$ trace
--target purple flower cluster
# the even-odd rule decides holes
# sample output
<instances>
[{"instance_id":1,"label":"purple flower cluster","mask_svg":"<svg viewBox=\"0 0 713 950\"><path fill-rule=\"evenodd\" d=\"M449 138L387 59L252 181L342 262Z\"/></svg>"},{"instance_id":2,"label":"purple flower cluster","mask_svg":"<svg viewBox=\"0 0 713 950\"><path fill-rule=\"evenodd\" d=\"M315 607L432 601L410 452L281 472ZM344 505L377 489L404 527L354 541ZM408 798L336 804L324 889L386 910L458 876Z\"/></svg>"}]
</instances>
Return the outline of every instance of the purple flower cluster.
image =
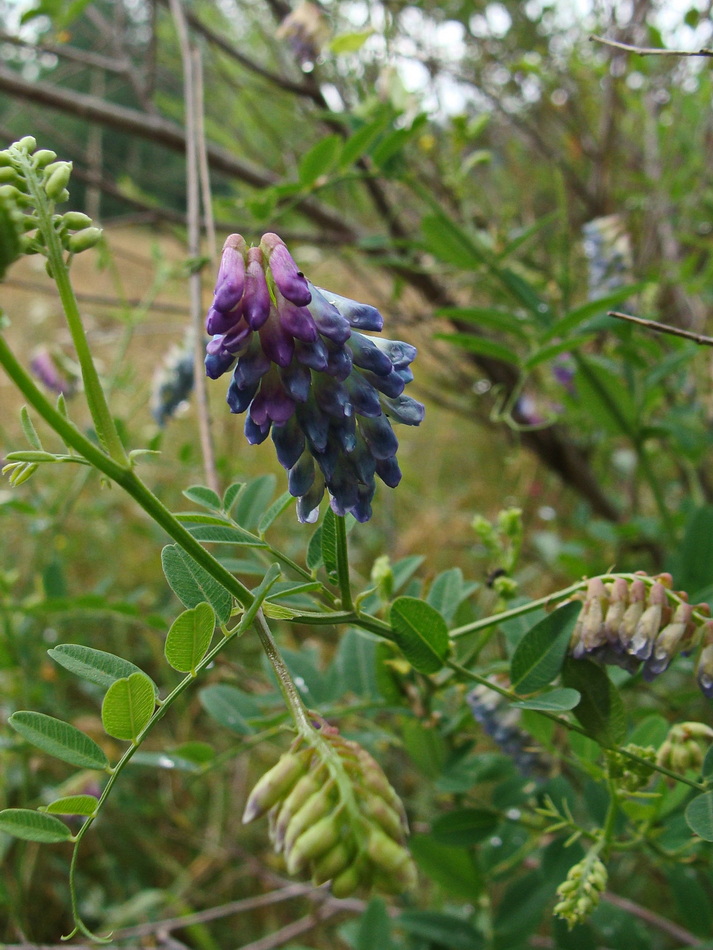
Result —
<instances>
[{"instance_id":1,"label":"purple flower cluster","mask_svg":"<svg viewBox=\"0 0 713 950\"><path fill-rule=\"evenodd\" d=\"M399 483L401 474L396 457L398 443L390 421L417 426L423 418L424 406L402 392L413 376L409 367L417 350L406 343L367 336L360 331L381 331L384 322L377 309L313 286L298 269L285 244L276 234L266 233L258 246L248 247L241 235L230 235L224 245L213 301L206 319L206 330L213 338L207 345L206 374L215 380L235 365L226 400L233 413L246 413L245 434L250 444L261 444L271 432L279 462L288 470L288 491L298 499L297 511L300 522L314 522L326 486L334 512L342 516L349 512L361 523L370 519L376 474L391 488Z\"/></svg>"},{"instance_id":2,"label":"purple flower cluster","mask_svg":"<svg viewBox=\"0 0 713 950\"><path fill-rule=\"evenodd\" d=\"M621 666L632 673L641 668L643 678L650 681L666 670L676 655L689 653L702 641L710 644L713 631L713 622L702 619L711 613L707 604L691 605L685 592L678 592L673 605L669 594L672 584L671 574L661 574L653 578L637 577L630 581L620 576L607 583L597 576L589 581L582 609L575 626L569 651L574 658L588 657L602 663ZM705 646L700 655L697 666L697 678L702 691L709 697L713 697L713 647Z\"/></svg>"}]
</instances>

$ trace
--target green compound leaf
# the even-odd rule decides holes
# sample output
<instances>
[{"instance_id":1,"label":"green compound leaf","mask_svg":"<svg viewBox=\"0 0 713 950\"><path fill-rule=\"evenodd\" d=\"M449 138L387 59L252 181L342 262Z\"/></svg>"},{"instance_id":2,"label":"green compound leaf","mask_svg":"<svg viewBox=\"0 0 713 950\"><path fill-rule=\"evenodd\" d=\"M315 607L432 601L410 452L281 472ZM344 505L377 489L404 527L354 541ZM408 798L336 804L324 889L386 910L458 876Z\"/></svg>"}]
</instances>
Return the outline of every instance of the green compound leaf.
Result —
<instances>
[{"instance_id":1,"label":"green compound leaf","mask_svg":"<svg viewBox=\"0 0 713 950\"><path fill-rule=\"evenodd\" d=\"M33 711L17 711L9 717L9 724L27 741L51 755L79 768L106 770L109 765L106 755L96 742L72 725L56 718Z\"/></svg>"},{"instance_id":2,"label":"green compound leaf","mask_svg":"<svg viewBox=\"0 0 713 950\"><path fill-rule=\"evenodd\" d=\"M447 624L443 617L434 607L416 598L403 596L396 599L391 606L389 620L395 641L411 664L419 672L429 674L435 673L442 668L449 650L449 641Z\"/></svg>"},{"instance_id":3,"label":"green compound leaf","mask_svg":"<svg viewBox=\"0 0 713 950\"><path fill-rule=\"evenodd\" d=\"M484 840L491 836L501 820L501 816L496 812L488 809L468 808L460 808L438 817L432 824L431 835L436 842L443 845L448 845L460 848L467 848Z\"/></svg>"},{"instance_id":4,"label":"green compound leaf","mask_svg":"<svg viewBox=\"0 0 713 950\"><path fill-rule=\"evenodd\" d=\"M144 673L133 673L129 677L118 680L110 687L104 698L101 712L103 726L108 735L121 740L134 741L150 720L155 707L155 695L152 681Z\"/></svg>"},{"instance_id":5,"label":"green compound leaf","mask_svg":"<svg viewBox=\"0 0 713 950\"><path fill-rule=\"evenodd\" d=\"M709 792L698 796L691 801L687 807L685 813L685 818L688 825L695 834L707 841L713 841L713 792Z\"/></svg>"},{"instance_id":6,"label":"green compound leaf","mask_svg":"<svg viewBox=\"0 0 713 950\"><path fill-rule=\"evenodd\" d=\"M424 941L430 946L434 944L454 950L481 950L485 945L484 937L469 922L458 917L436 911L419 911L404 911L397 919L398 926L407 932Z\"/></svg>"},{"instance_id":7,"label":"green compound leaf","mask_svg":"<svg viewBox=\"0 0 713 950\"><path fill-rule=\"evenodd\" d=\"M56 843L68 840L72 838L71 830L59 819L43 813L27 809L12 808L0 811L0 831L25 840L46 843Z\"/></svg>"},{"instance_id":8,"label":"green compound leaf","mask_svg":"<svg viewBox=\"0 0 713 950\"><path fill-rule=\"evenodd\" d=\"M626 733L625 711L623 703L618 691L602 667L589 660L566 658L562 671L562 680L566 687L575 689L581 693L580 703L574 708L574 714L591 738L604 745L616 745L624 740Z\"/></svg>"},{"instance_id":9,"label":"green compound leaf","mask_svg":"<svg viewBox=\"0 0 713 950\"><path fill-rule=\"evenodd\" d=\"M441 844L431 835L414 835L410 840L410 850L421 870L434 881L440 885L449 896L474 901L483 889L483 880L470 855L463 849Z\"/></svg>"},{"instance_id":10,"label":"green compound leaf","mask_svg":"<svg viewBox=\"0 0 713 950\"><path fill-rule=\"evenodd\" d=\"M285 492L271 505L261 518L257 528L259 536L262 538L274 522L295 500L289 492Z\"/></svg>"},{"instance_id":11,"label":"green compound leaf","mask_svg":"<svg viewBox=\"0 0 713 950\"><path fill-rule=\"evenodd\" d=\"M223 624L229 619L232 607L232 596L218 581L213 578L191 557L177 545L167 545L162 552L162 565L167 581L176 595L185 607L192 608L203 602L209 603L214 610L219 623Z\"/></svg>"},{"instance_id":12,"label":"green compound leaf","mask_svg":"<svg viewBox=\"0 0 713 950\"><path fill-rule=\"evenodd\" d=\"M580 701L581 695L578 690L570 688L558 688L550 691L537 697L512 703L511 705L516 708L529 710L559 712L572 710Z\"/></svg>"},{"instance_id":13,"label":"green compound leaf","mask_svg":"<svg viewBox=\"0 0 713 950\"><path fill-rule=\"evenodd\" d=\"M43 812L57 814L69 815L92 816L96 812L98 800L95 796L85 794L63 797L52 802L42 809Z\"/></svg>"},{"instance_id":14,"label":"green compound leaf","mask_svg":"<svg viewBox=\"0 0 713 950\"><path fill-rule=\"evenodd\" d=\"M255 732L255 728L247 720L260 717L261 711L253 697L237 688L227 684L215 684L201 690L199 696L201 704L207 713L221 725L241 735L248 735Z\"/></svg>"},{"instance_id":15,"label":"green compound leaf","mask_svg":"<svg viewBox=\"0 0 713 950\"><path fill-rule=\"evenodd\" d=\"M136 672L142 672L137 666L129 661L115 655L78 644L61 644L56 647L48 650L48 655L64 668L78 676L105 689L109 688L116 680L125 678ZM157 694L157 687L154 687Z\"/></svg>"},{"instance_id":16,"label":"green compound leaf","mask_svg":"<svg viewBox=\"0 0 713 950\"><path fill-rule=\"evenodd\" d=\"M582 608L581 602L572 602L557 609L536 624L527 632L518 645L512 657L510 674L513 689L519 693L531 693L548 685L559 674L577 618Z\"/></svg>"},{"instance_id":17,"label":"green compound leaf","mask_svg":"<svg viewBox=\"0 0 713 950\"><path fill-rule=\"evenodd\" d=\"M204 602L182 613L173 623L168 632L165 645L165 658L176 671L194 673L197 665L202 660L210 645L215 627L215 614L210 604Z\"/></svg>"}]
</instances>

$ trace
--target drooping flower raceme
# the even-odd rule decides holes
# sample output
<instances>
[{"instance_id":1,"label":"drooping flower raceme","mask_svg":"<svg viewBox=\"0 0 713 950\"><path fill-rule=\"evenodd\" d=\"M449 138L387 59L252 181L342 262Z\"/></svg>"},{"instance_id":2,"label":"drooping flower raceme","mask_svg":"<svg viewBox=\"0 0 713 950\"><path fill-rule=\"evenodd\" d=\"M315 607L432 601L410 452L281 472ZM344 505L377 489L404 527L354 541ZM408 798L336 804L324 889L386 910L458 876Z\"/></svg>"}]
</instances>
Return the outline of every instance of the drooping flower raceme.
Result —
<instances>
[{"instance_id":1,"label":"drooping flower raceme","mask_svg":"<svg viewBox=\"0 0 713 950\"><path fill-rule=\"evenodd\" d=\"M246 413L245 434L250 444L261 444L271 432L280 463L288 470L288 491L298 499L297 511L300 522L314 522L326 485L333 511L341 516L349 512L361 523L370 519L376 474L391 488L398 484L402 475L396 457L398 443L390 422L418 425L424 416L424 406L402 392L413 376L409 367L417 352L410 344L365 335L362 331L381 331L384 321L376 308L315 287L298 269L284 242L275 234L266 233L258 246L249 247L240 234L229 235L224 246L212 305L206 319L206 329L213 339L207 345L206 373L215 380L234 366L226 399L233 413Z\"/></svg>"}]
</instances>

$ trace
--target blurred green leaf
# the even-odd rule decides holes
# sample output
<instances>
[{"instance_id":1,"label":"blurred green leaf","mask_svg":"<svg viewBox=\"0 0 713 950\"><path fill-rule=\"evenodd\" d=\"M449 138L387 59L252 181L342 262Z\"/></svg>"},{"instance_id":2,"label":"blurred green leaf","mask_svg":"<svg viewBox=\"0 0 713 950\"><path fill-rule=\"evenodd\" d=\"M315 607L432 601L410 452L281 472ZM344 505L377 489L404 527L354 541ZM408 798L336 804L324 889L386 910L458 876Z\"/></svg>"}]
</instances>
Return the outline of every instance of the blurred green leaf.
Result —
<instances>
[{"instance_id":1,"label":"blurred green leaf","mask_svg":"<svg viewBox=\"0 0 713 950\"><path fill-rule=\"evenodd\" d=\"M423 872L442 887L449 898L456 897L475 903L483 887L483 882L469 854L461 849L442 844L431 835L412 835L409 844L412 855Z\"/></svg>"},{"instance_id":2,"label":"blurred green leaf","mask_svg":"<svg viewBox=\"0 0 713 950\"><path fill-rule=\"evenodd\" d=\"M169 629L165 644L165 654L167 662L178 672L193 672L206 653L212 639L215 627L215 613L208 603L201 603L179 615Z\"/></svg>"},{"instance_id":3,"label":"blurred green leaf","mask_svg":"<svg viewBox=\"0 0 713 950\"><path fill-rule=\"evenodd\" d=\"M118 680L110 687L104 698L101 711L103 727L109 736L125 741L134 741L149 722L154 711L156 700L152 681L143 673L133 673L129 677Z\"/></svg>"},{"instance_id":4,"label":"blurred green leaf","mask_svg":"<svg viewBox=\"0 0 713 950\"><path fill-rule=\"evenodd\" d=\"M221 725L241 735L248 735L256 731L248 722L248 718L257 718L260 714L260 709L254 698L236 687L226 684L217 684L206 687L200 691L199 696L200 702L207 713Z\"/></svg>"},{"instance_id":5,"label":"blurred green leaf","mask_svg":"<svg viewBox=\"0 0 713 950\"><path fill-rule=\"evenodd\" d=\"M394 640L414 668L420 673L434 673L441 669L449 651L448 627L445 620L437 610L428 604L416 598L401 596L392 603L389 615L389 622L392 628Z\"/></svg>"},{"instance_id":6,"label":"blurred green leaf","mask_svg":"<svg viewBox=\"0 0 713 950\"><path fill-rule=\"evenodd\" d=\"M528 340L528 323L512 312L486 307L448 307L437 309L434 316L447 318L455 322L466 322L502 333L510 333L523 340Z\"/></svg>"},{"instance_id":7,"label":"blurred green leaf","mask_svg":"<svg viewBox=\"0 0 713 950\"><path fill-rule=\"evenodd\" d=\"M298 166L298 175L300 182L304 185L311 185L321 176L325 175L334 168L338 161L341 152L342 144L341 136L334 134L326 137L314 145L301 159Z\"/></svg>"},{"instance_id":8,"label":"blurred green leaf","mask_svg":"<svg viewBox=\"0 0 713 950\"><path fill-rule=\"evenodd\" d=\"M460 848L467 848L484 840L491 836L494 832L501 819L497 812L488 809L470 808L459 808L437 817L433 822L431 828L431 835L438 843Z\"/></svg>"},{"instance_id":9,"label":"blurred green leaf","mask_svg":"<svg viewBox=\"0 0 713 950\"><path fill-rule=\"evenodd\" d=\"M109 763L105 753L91 738L69 723L41 713L30 711L17 711L10 716L8 722L25 740L53 756L80 768L104 770L108 767Z\"/></svg>"},{"instance_id":10,"label":"blurred green leaf","mask_svg":"<svg viewBox=\"0 0 713 950\"><path fill-rule=\"evenodd\" d=\"M373 27L363 30L340 34L332 38L329 44L330 51L336 55L356 52L361 49L364 44L374 33Z\"/></svg>"},{"instance_id":11,"label":"blurred green leaf","mask_svg":"<svg viewBox=\"0 0 713 950\"><path fill-rule=\"evenodd\" d=\"M709 841L713 841L713 792L708 792L694 798L687 807L685 813L685 818L689 827L694 833L704 840Z\"/></svg>"},{"instance_id":12,"label":"blurred green leaf","mask_svg":"<svg viewBox=\"0 0 713 950\"><path fill-rule=\"evenodd\" d=\"M275 490L276 478L273 474L267 474L256 478L245 484L240 491L235 503L234 514L235 521L243 527L250 531L254 530L257 526L264 513L269 507Z\"/></svg>"},{"instance_id":13,"label":"blurred green leaf","mask_svg":"<svg viewBox=\"0 0 713 950\"><path fill-rule=\"evenodd\" d=\"M380 898L376 897L371 899L359 919L354 950L393 950L394 945L391 939L391 923L385 902Z\"/></svg>"},{"instance_id":14,"label":"blurred green leaf","mask_svg":"<svg viewBox=\"0 0 713 950\"><path fill-rule=\"evenodd\" d=\"M265 547L265 544L246 531L234 526L206 523L204 524L188 524L187 529L195 539L203 542L242 545L256 547Z\"/></svg>"},{"instance_id":15,"label":"blurred green leaf","mask_svg":"<svg viewBox=\"0 0 713 950\"><path fill-rule=\"evenodd\" d=\"M574 714L591 738L606 745L615 745L621 743L626 736L625 710L619 693L604 669L590 660L566 658L562 671L562 680L565 686L578 690L581 694L581 700L574 710Z\"/></svg>"},{"instance_id":16,"label":"blurred green leaf","mask_svg":"<svg viewBox=\"0 0 713 950\"><path fill-rule=\"evenodd\" d=\"M520 358L511 348L504 344L473 334L455 332L453 333L434 333L434 338L448 342L468 352L484 355L520 366Z\"/></svg>"},{"instance_id":17,"label":"blurred green leaf","mask_svg":"<svg viewBox=\"0 0 713 950\"><path fill-rule=\"evenodd\" d=\"M533 698L511 703L512 707L529 710L549 711L553 712L568 711L574 708L581 699L581 695L577 690L568 688L558 688Z\"/></svg>"},{"instance_id":18,"label":"blurred green leaf","mask_svg":"<svg viewBox=\"0 0 713 950\"><path fill-rule=\"evenodd\" d=\"M400 928L420 939L450 950L481 950L485 945L484 937L467 921L459 917L435 911L426 911L412 910L403 912L397 919L397 923Z\"/></svg>"},{"instance_id":19,"label":"blurred green leaf","mask_svg":"<svg viewBox=\"0 0 713 950\"><path fill-rule=\"evenodd\" d=\"M270 506L261 518L258 525L258 534L263 537L277 518L295 502L294 498L289 492L285 492Z\"/></svg>"},{"instance_id":20,"label":"blurred green leaf","mask_svg":"<svg viewBox=\"0 0 713 950\"><path fill-rule=\"evenodd\" d=\"M70 829L59 819L46 814L31 810L19 808L13 808L0 811L0 831L25 840L43 843L56 843L68 840L72 837Z\"/></svg>"},{"instance_id":21,"label":"blurred green leaf","mask_svg":"<svg viewBox=\"0 0 713 950\"><path fill-rule=\"evenodd\" d=\"M518 644L511 661L510 674L513 689L519 693L529 693L534 692L548 685L558 674L568 647L573 629L582 607L581 602L572 602L556 609L532 627Z\"/></svg>"},{"instance_id":22,"label":"blurred green leaf","mask_svg":"<svg viewBox=\"0 0 713 950\"><path fill-rule=\"evenodd\" d=\"M40 440L30 416L27 407L23 406L20 412L21 424L24 434L32 448L39 452L43 452L43 448Z\"/></svg>"}]
</instances>

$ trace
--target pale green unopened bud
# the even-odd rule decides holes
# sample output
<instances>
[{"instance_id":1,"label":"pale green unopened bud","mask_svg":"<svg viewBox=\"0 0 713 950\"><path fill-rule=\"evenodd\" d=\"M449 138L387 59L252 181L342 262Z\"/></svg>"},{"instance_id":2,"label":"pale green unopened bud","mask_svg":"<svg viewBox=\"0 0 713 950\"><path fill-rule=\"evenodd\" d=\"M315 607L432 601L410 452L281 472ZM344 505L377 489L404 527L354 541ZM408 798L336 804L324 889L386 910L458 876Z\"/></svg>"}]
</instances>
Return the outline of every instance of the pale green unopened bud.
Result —
<instances>
[{"instance_id":1,"label":"pale green unopened bud","mask_svg":"<svg viewBox=\"0 0 713 950\"><path fill-rule=\"evenodd\" d=\"M36 140L33 136L29 135L22 138L15 143L15 147L27 153L31 153L35 151L37 146Z\"/></svg>"},{"instance_id":2,"label":"pale green unopened bud","mask_svg":"<svg viewBox=\"0 0 713 950\"><path fill-rule=\"evenodd\" d=\"M522 508L512 507L503 510L498 513L497 522L498 527L503 534L509 538L518 538L522 533Z\"/></svg>"},{"instance_id":3,"label":"pale green unopened bud","mask_svg":"<svg viewBox=\"0 0 713 950\"><path fill-rule=\"evenodd\" d=\"M287 829L294 816L320 789L324 780L324 769L318 769L313 772L302 776L297 782L290 793L286 796L271 816L271 838L278 854L284 847L284 842Z\"/></svg>"},{"instance_id":4,"label":"pale green unopened bud","mask_svg":"<svg viewBox=\"0 0 713 950\"><path fill-rule=\"evenodd\" d=\"M59 224L63 227L73 231L77 231L92 226L92 220L90 216L84 213L76 211L67 211L59 217Z\"/></svg>"},{"instance_id":5,"label":"pale green unopened bud","mask_svg":"<svg viewBox=\"0 0 713 950\"><path fill-rule=\"evenodd\" d=\"M327 788L316 791L290 820L287 826L284 836L284 849L287 854L298 838L309 828L333 810L334 803Z\"/></svg>"},{"instance_id":6,"label":"pale green unopened bud","mask_svg":"<svg viewBox=\"0 0 713 950\"><path fill-rule=\"evenodd\" d=\"M76 254L93 247L98 243L102 235L102 229L95 227L88 227L68 236L66 242L66 246L69 251Z\"/></svg>"},{"instance_id":7,"label":"pale green unopened bud","mask_svg":"<svg viewBox=\"0 0 713 950\"><path fill-rule=\"evenodd\" d=\"M287 873L294 874L304 869L310 861L320 857L332 849L340 841L340 822L336 815L329 815L320 820L306 831L297 839L286 857Z\"/></svg>"},{"instance_id":8,"label":"pale green unopened bud","mask_svg":"<svg viewBox=\"0 0 713 950\"><path fill-rule=\"evenodd\" d=\"M25 482L34 474L38 467L37 463L16 462L5 465L1 472L8 475L10 483L13 487L18 487Z\"/></svg>"},{"instance_id":9,"label":"pale green unopened bud","mask_svg":"<svg viewBox=\"0 0 713 950\"><path fill-rule=\"evenodd\" d=\"M382 601L390 601L393 595L394 585L394 576L390 558L386 555L382 555L376 559L372 567L371 574L371 581L376 588Z\"/></svg>"},{"instance_id":10,"label":"pale green unopened bud","mask_svg":"<svg viewBox=\"0 0 713 950\"><path fill-rule=\"evenodd\" d=\"M0 167L0 183L7 184L5 183L16 184L18 181L18 175L14 168L5 166L6 167Z\"/></svg>"},{"instance_id":11,"label":"pale green unopened bud","mask_svg":"<svg viewBox=\"0 0 713 950\"><path fill-rule=\"evenodd\" d=\"M66 200L61 197L66 189L71 175L72 167L72 163L66 162L57 162L47 167L46 172L52 169L44 184L45 191L50 200L57 201Z\"/></svg>"},{"instance_id":12,"label":"pale green unopened bud","mask_svg":"<svg viewBox=\"0 0 713 950\"><path fill-rule=\"evenodd\" d=\"M340 842L314 862L312 870L312 881L315 886L319 886L327 881L336 879L346 868L352 865L355 852L344 843Z\"/></svg>"},{"instance_id":13,"label":"pale green unopened bud","mask_svg":"<svg viewBox=\"0 0 713 950\"><path fill-rule=\"evenodd\" d=\"M554 908L553 913L567 922L569 929L587 919L597 906L607 883L607 871L605 866L597 855L591 852L569 870L566 880L557 888L557 895L560 899Z\"/></svg>"},{"instance_id":14,"label":"pale green unopened bud","mask_svg":"<svg viewBox=\"0 0 713 950\"><path fill-rule=\"evenodd\" d=\"M307 763L304 754L289 752L280 758L277 764L260 779L253 789L246 804L242 819L243 824L249 823L267 812L290 791L303 774Z\"/></svg>"},{"instance_id":15,"label":"pale green unopened bud","mask_svg":"<svg viewBox=\"0 0 713 950\"><path fill-rule=\"evenodd\" d=\"M348 897L356 891L362 883L360 870L355 864L345 870L332 881L331 888L332 894L336 897L342 899Z\"/></svg>"},{"instance_id":16,"label":"pale green unopened bud","mask_svg":"<svg viewBox=\"0 0 713 950\"><path fill-rule=\"evenodd\" d=\"M50 163L56 161L57 155L54 151L47 149L42 149L35 152L32 159L33 166L38 169L44 168Z\"/></svg>"},{"instance_id":17,"label":"pale green unopened bud","mask_svg":"<svg viewBox=\"0 0 713 950\"><path fill-rule=\"evenodd\" d=\"M367 852L373 863L380 869L389 873L397 870L405 863L410 860L409 852L390 837L378 829L374 828L370 831Z\"/></svg>"},{"instance_id":18,"label":"pale green unopened bud","mask_svg":"<svg viewBox=\"0 0 713 950\"><path fill-rule=\"evenodd\" d=\"M8 151L6 150L0 150L0 167L8 167L13 166L13 161Z\"/></svg>"},{"instance_id":19,"label":"pale green unopened bud","mask_svg":"<svg viewBox=\"0 0 713 950\"><path fill-rule=\"evenodd\" d=\"M713 738L713 728L703 723L691 721L677 724L671 727L666 739L659 748L656 759L658 764L682 773L691 770L698 771L702 766L705 754L705 747Z\"/></svg>"}]
</instances>

